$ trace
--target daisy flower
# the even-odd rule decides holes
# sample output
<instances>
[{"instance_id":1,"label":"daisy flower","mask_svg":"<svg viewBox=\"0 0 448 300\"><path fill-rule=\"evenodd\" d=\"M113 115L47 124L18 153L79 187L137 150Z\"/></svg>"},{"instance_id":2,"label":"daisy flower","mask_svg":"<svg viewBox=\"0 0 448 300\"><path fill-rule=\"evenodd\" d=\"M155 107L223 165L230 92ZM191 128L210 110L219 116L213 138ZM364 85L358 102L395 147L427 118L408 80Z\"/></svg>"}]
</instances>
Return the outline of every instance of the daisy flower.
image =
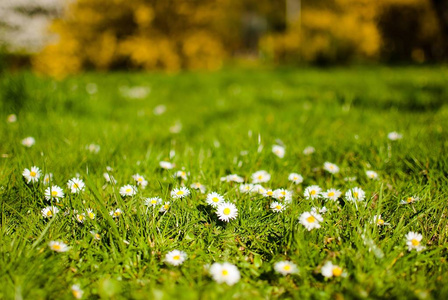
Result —
<instances>
[{"instance_id":1,"label":"daisy flower","mask_svg":"<svg viewBox=\"0 0 448 300\"><path fill-rule=\"evenodd\" d=\"M60 210L56 207L52 206L47 206L41 210L42 216L45 218L50 218L57 214L59 211Z\"/></svg>"},{"instance_id":2,"label":"daisy flower","mask_svg":"<svg viewBox=\"0 0 448 300\"><path fill-rule=\"evenodd\" d=\"M331 188L333 189L329 189L326 191L321 193L321 196L325 199L335 201L337 201L340 196L341 196L342 192L339 190L335 189Z\"/></svg>"},{"instance_id":3,"label":"daisy flower","mask_svg":"<svg viewBox=\"0 0 448 300\"><path fill-rule=\"evenodd\" d=\"M312 213L325 214L327 212L327 208L325 206L321 208L312 207L311 210Z\"/></svg>"},{"instance_id":4,"label":"daisy flower","mask_svg":"<svg viewBox=\"0 0 448 300\"><path fill-rule=\"evenodd\" d=\"M86 146L86 150L91 151L89 152L93 153L97 154L100 150L100 146L96 144L91 144Z\"/></svg>"},{"instance_id":5,"label":"daisy flower","mask_svg":"<svg viewBox=\"0 0 448 300\"><path fill-rule=\"evenodd\" d=\"M335 174L339 172L339 167L335 164L329 162L325 162L323 168L327 171L332 174Z\"/></svg>"},{"instance_id":6,"label":"daisy flower","mask_svg":"<svg viewBox=\"0 0 448 300\"><path fill-rule=\"evenodd\" d=\"M48 173L44 175L43 184L45 185L49 185L53 179L53 175L52 173Z\"/></svg>"},{"instance_id":7,"label":"daisy flower","mask_svg":"<svg viewBox=\"0 0 448 300\"><path fill-rule=\"evenodd\" d=\"M15 114L11 114L7 116L7 122L9 123L13 123L17 121L17 116Z\"/></svg>"},{"instance_id":8,"label":"daisy flower","mask_svg":"<svg viewBox=\"0 0 448 300\"><path fill-rule=\"evenodd\" d=\"M187 255L185 252L178 250L174 250L169 252L165 255L165 262L171 265L176 266L180 265L187 259Z\"/></svg>"},{"instance_id":9,"label":"daisy flower","mask_svg":"<svg viewBox=\"0 0 448 300\"><path fill-rule=\"evenodd\" d=\"M257 193L263 195L266 191L266 190L263 186L259 184L255 184L253 187L252 191L253 193Z\"/></svg>"},{"instance_id":10,"label":"daisy flower","mask_svg":"<svg viewBox=\"0 0 448 300\"><path fill-rule=\"evenodd\" d=\"M257 183L262 183L267 182L271 179L271 175L267 172L265 170L261 170L256 172L251 175L252 181L252 183L256 184Z\"/></svg>"},{"instance_id":11,"label":"daisy flower","mask_svg":"<svg viewBox=\"0 0 448 300\"><path fill-rule=\"evenodd\" d=\"M206 189L206 187L200 183L198 182L194 183L193 183L189 186L193 189L199 190L202 192L200 193L205 193Z\"/></svg>"},{"instance_id":12,"label":"daisy flower","mask_svg":"<svg viewBox=\"0 0 448 300\"><path fill-rule=\"evenodd\" d=\"M172 190L170 194L173 199L181 199L190 195L190 190L188 188L184 187L179 187L181 188L176 188Z\"/></svg>"},{"instance_id":13,"label":"daisy flower","mask_svg":"<svg viewBox=\"0 0 448 300\"><path fill-rule=\"evenodd\" d=\"M98 233L94 231L90 231L90 232L95 240L101 240L101 235Z\"/></svg>"},{"instance_id":14,"label":"daisy flower","mask_svg":"<svg viewBox=\"0 0 448 300\"><path fill-rule=\"evenodd\" d=\"M49 244L48 243L50 249L56 252L65 252L69 250L69 248L64 242L58 241L50 241Z\"/></svg>"},{"instance_id":15,"label":"daisy flower","mask_svg":"<svg viewBox=\"0 0 448 300\"><path fill-rule=\"evenodd\" d=\"M277 199L278 200L284 201L288 203L292 201L292 192L285 189L277 189L273 191L273 198Z\"/></svg>"},{"instance_id":16,"label":"daisy flower","mask_svg":"<svg viewBox=\"0 0 448 300\"><path fill-rule=\"evenodd\" d=\"M305 212L301 214L299 218L299 222L309 231L310 231L315 228L319 228L321 227L320 222L324 221L323 220L322 216L319 214L315 212L311 211L312 212Z\"/></svg>"},{"instance_id":17,"label":"daisy flower","mask_svg":"<svg viewBox=\"0 0 448 300\"><path fill-rule=\"evenodd\" d=\"M121 187L119 191L119 192L122 197L130 196L134 196L137 192L137 187L132 185L126 185L122 187Z\"/></svg>"},{"instance_id":18,"label":"daisy flower","mask_svg":"<svg viewBox=\"0 0 448 300\"><path fill-rule=\"evenodd\" d=\"M103 177L105 178L106 182L115 184L117 182L113 176L108 173L103 173Z\"/></svg>"},{"instance_id":19,"label":"daisy flower","mask_svg":"<svg viewBox=\"0 0 448 300\"><path fill-rule=\"evenodd\" d=\"M180 178L184 180L187 180L187 173L185 171L179 170L181 171L177 171L175 174L175 177Z\"/></svg>"},{"instance_id":20,"label":"daisy flower","mask_svg":"<svg viewBox=\"0 0 448 300\"><path fill-rule=\"evenodd\" d=\"M84 213L80 214L76 214L76 220L80 223L84 223L85 217L86 217Z\"/></svg>"},{"instance_id":21,"label":"daisy flower","mask_svg":"<svg viewBox=\"0 0 448 300\"><path fill-rule=\"evenodd\" d=\"M396 141L397 140L402 139L402 135L394 131L395 132L392 132L388 133L388 139L392 141Z\"/></svg>"},{"instance_id":22,"label":"daisy flower","mask_svg":"<svg viewBox=\"0 0 448 300\"><path fill-rule=\"evenodd\" d=\"M91 208L87 208L86 210L86 214L89 219L94 220L96 215Z\"/></svg>"},{"instance_id":23,"label":"daisy flower","mask_svg":"<svg viewBox=\"0 0 448 300\"><path fill-rule=\"evenodd\" d=\"M124 212L120 209L118 207L115 211L113 210L108 213L113 217L111 218L116 218L121 216L123 213Z\"/></svg>"},{"instance_id":24,"label":"daisy flower","mask_svg":"<svg viewBox=\"0 0 448 300\"><path fill-rule=\"evenodd\" d=\"M375 215L373 218L372 222L377 225L380 226L386 225L390 225L390 223L386 223L381 217L381 215Z\"/></svg>"},{"instance_id":25,"label":"daisy flower","mask_svg":"<svg viewBox=\"0 0 448 300\"><path fill-rule=\"evenodd\" d=\"M238 269L235 265L225 262L223 263L213 263L210 268L209 271L213 279L218 283L225 283L230 286L235 284L236 283L240 280L240 273Z\"/></svg>"},{"instance_id":26,"label":"daisy flower","mask_svg":"<svg viewBox=\"0 0 448 300\"><path fill-rule=\"evenodd\" d=\"M349 182L353 182L357 180L357 177L355 176L351 177L346 177L345 176L344 181Z\"/></svg>"},{"instance_id":27,"label":"daisy flower","mask_svg":"<svg viewBox=\"0 0 448 300\"><path fill-rule=\"evenodd\" d=\"M266 189L264 193L263 194L264 197L273 197L274 195L274 191L271 189Z\"/></svg>"},{"instance_id":28,"label":"daisy flower","mask_svg":"<svg viewBox=\"0 0 448 300\"><path fill-rule=\"evenodd\" d=\"M218 205L216 213L218 217L221 221L229 222L229 220L234 219L237 217L238 213L236 206L232 203L227 202L223 202Z\"/></svg>"},{"instance_id":29,"label":"daisy flower","mask_svg":"<svg viewBox=\"0 0 448 300\"><path fill-rule=\"evenodd\" d=\"M277 213L282 212L285 210L286 207L287 206L279 202L272 202L270 206L270 207L272 210L272 211Z\"/></svg>"},{"instance_id":30,"label":"daisy flower","mask_svg":"<svg viewBox=\"0 0 448 300\"><path fill-rule=\"evenodd\" d=\"M273 145L272 150L272 151L277 157L282 158L284 157L285 153L285 148L279 145Z\"/></svg>"},{"instance_id":31,"label":"daisy flower","mask_svg":"<svg viewBox=\"0 0 448 300\"><path fill-rule=\"evenodd\" d=\"M161 161L160 160L159 165L162 169L167 169L169 170L174 168L174 164L171 163L166 161Z\"/></svg>"},{"instance_id":32,"label":"daisy flower","mask_svg":"<svg viewBox=\"0 0 448 300\"><path fill-rule=\"evenodd\" d=\"M47 188L44 193L45 197L47 200L51 200L53 198L58 202L60 201L58 200L62 198L65 196L63 190L58 186L54 185L52 186Z\"/></svg>"},{"instance_id":33,"label":"daisy flower","mask_svg":"<svg viewBox=\"0 0 448 300\"><path fill-rule=\"evenodd\" d=\"M320 195L322 190L319 186L315 185L312 185L307 187L304 192L304 197L308 199L318 199Z\"/></svg>"},{"instance_id":34,"label":"daisy flower","mask_svg":"<svg viewBox=\"0 0 448 300\"><path fill-rule=\"evenodd\" d=\"M212 206L213 207L218 207L218 205L224 202L224 197L221 195L215 192L214 192L207 194L206 202L207 204Z\"/></svg>"},{"instance_id":35,"label":"daisy flower","mask_svg":"<svg viewBox=\"0 0 448 300\"><path fill-rule=\"evenodd\" d=\"M354 188L349 190L345 193L345 196L346 200L351 201L361 201L365 200L365 193L361 188L357 187Z\"/></svg>"},{"instance_id":36,"label":"daisy flower","mask_svg":"<svg viewBox=\"0 0 448 300\"><path fill-rule=\"evenodd\" d=\"M168 210L170 207L170 202L165 202L165 204L164 202L162 206L159 211L159 212L163 213L167 211L168 211Z\"/></svg>"},{"instance_id":37,"label":"daisy flower","mask_svg":"<svg viewBox=\"0 0 448 300\"><path fill-rule=\"evenodd\" d=\"M298 271L297 265L290 261L279 261L281 262L276 262L274 265L274 270L278 273L283 274L281 275L285 276L289 274L297 273Z\"/></svg>"},{"instance_id":38,"label":"daisy flower","mask_svg":"<svg viewBox=\"0 0 448 300\"><path fill-rule=\"evenodd\" d=\"M81 299L83 295L84 292L83 291L78 284L75 284L71 286L72 295L77 299Z\"/></svg>"},{"instance_id":39,"label":"daisy flower","mask_svg":"<svg viewBox=\"0 0 448 300\"><path fill-rule=\"evenodd\" d=\"M162 203L162 199L159 197L154 197L150 198L146 198L144 202L144 205L148 206L152 206L154 207Z\"/></svg>"},{"instance_id":40,"label":"daisy flower","mask_svg":"<svg viewBox=\"0 0 448 300\"><path fill-rule=\"evenodd\" d=\"M67 184L69 189L70 189L72 194L78 193L82 191L84 191L85 185L85 183L79 178L73 178L69 180Z\"/></svg>"},{"instance_id":41,"label":"daisy flower","mask_svg":"<svg viewBox=\"0 0 448 300\"><path fill-rule=\"evenodd\" d=\"M29 148L33 146L35 143L35 139L32 137L27 137L21 141L22 145Z\"/></svg>"},{"instance_id":42,"label":"daisy flower","mask_svg":"<svg viewBox=\"0 0 448 300\"><path fill-rule=\"evenodd\" d=\"M231 174L220 178L221 181L230 182L235 182L240 183L244 182L244 178L235 174Z\"/></svg>"},{"instance_id":43,"label":"daisy flower","mask_svg":"<svg viewBox=\"0 0 448 300\"><path fill-rule=\"evenodd\" d=\"M408 247L408 251L410 251L414 249L419 252L420 251L425 249L425 246L421 245L422 235L419 233L414 232L410 232L405 236L406 238L406 244Z\"/></svg>"},{"instance_id":44,"label":"daisy flower","mask_svg":"<svg viewBox=\"0 0 448 300\"><path fill-rule=\"evenodd\" d=\"M290 175L289 173L288 180L293 182L295 184L299 184L303 182L303 177L299 174L295 173L291 173Z\"/></svg>"},{"instance_id":45,"label":"daisy flower","mask_svg":"<svg viewBox=\"0 0 448 300\"><path fill-rule=\"evenodd\" d=\"M239 188L240 192L245 193L249 193L253 190L254 186L253 184L241 184Z\"/></svg>"},{"instance_id":46,"label":"daisy flower","mask_svg":"<svg viewBox=\"0 0 448 300\"><path fill-rule=\"evenodd\" d=\"M328 278L335 277L344 276L343 269L337 265L334 265L331 261L327 261L322 267L321 269L321 273L324 277Z\"/></svg>"},{"instance_id":47,"label":"daisy flower","mask_svg":"<svg viewBox=\"0 0 448 300\"><path fill-rule=\"evenodd\" d=\"M28 183L32 182L33 183L39 182L38 181L42 173L41 172L39 168L35 166L34 166L29 169L25 168L22 174L26 181Z\"/></svg>"},{"instance_id":48,"label":"daisy flower","mask_svg":"<svg viewBox=\"0 0 448 300\"><path fill-rule=\"evenodd\" d=\"M375 180L379 178L378 174L377 173L377 172L371 170L367 170L366 172L366 176L370 179L374 179Z\"/></svg>"},{"instance_id":49,"label":"daisy flower","mask_svg":"<svg viewBox=\"0 0 448 300\"><path fill-rule=\"evenodd\" d=\"M306 155L310 155L314 153L315 152L315 148L311 146L306 147L303 151L303 154Z\"/></svg>"},{"instance_id":50,"label":"daisy flower","mask_svg":"<svg viewBox=\"0 0 448 300\"><path fill-rule=\"evenodd\" d=\"M166 110L166 106L162 104L157 106L156 106L153 111L154 115L162 115Z\"/></svg>"},{"instance_id":51,"label":"daisy flower","mask_svg":"<svg viewBox=\"0 0 448 300\"><path fill-rule=\"evenodd\" d=\"M408 197L404 200L400 201L400 204L409 204L414 203L420 200L418 197L414 196L412 197Z\"/></svg>"},{"instance_id":52,"label":"daisy flower","mask_svg":"<svg viewBox=\"0 0 448 300\"><path fill-rule=\"evenodd\" d=\"M136 174L132 176L133 178L136 182L137 186L139 186L143 189L148 185L148 181L142 176L138 174Z\"/></svg>"}]
</instances>

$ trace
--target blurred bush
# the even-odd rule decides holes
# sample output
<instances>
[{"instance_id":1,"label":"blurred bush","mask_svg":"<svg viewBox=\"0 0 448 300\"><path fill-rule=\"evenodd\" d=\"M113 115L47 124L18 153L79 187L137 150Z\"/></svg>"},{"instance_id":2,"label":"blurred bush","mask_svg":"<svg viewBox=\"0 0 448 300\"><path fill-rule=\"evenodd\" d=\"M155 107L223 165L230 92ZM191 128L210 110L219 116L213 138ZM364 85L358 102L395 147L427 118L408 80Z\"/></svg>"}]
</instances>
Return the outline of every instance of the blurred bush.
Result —
<instances>
[{"instance_id":1,"label":"blurred bush","mask_svg":"<svg viewBox=\"0 0 448 300\"><path fill-rule=\"evenodd\" d=\"M436 14L430 0L322 0L306 1L301 8L299 0L270 1L266 0L195 0L187 1L165 0L74 0L60 19L54 21L50 29L60 37L57 41L46 46L33 60L33 66L39 72L59 76L89 68L101 70L120 68L152 70L159 69L174 71L181 69L218 69L227 57L249 55L276 63L313 63L324 64L371 60L395 61L399 60L420 62L445 58L444 40Z\"/></svg>"}]
</instances>

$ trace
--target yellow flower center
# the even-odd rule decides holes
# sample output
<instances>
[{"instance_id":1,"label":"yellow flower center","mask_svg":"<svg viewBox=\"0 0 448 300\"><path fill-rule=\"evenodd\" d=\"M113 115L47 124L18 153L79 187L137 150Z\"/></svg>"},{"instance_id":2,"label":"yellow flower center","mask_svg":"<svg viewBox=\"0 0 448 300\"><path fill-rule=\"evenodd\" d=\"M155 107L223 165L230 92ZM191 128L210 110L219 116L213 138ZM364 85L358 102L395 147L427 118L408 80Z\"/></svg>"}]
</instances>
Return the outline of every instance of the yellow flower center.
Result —
<instances>
[{"instance_id":1,"label":"yellow flower center","mask_svg":"<svg viewBox=\"0 0 448 300\"><path fill-rule=\"evenodd\" d=\"M410 198L407 198L407 202L409 203L413 202L413 198L412 197L408 197Z\"/></svg>"},{"instance_id":2,"label":"yellow flower center","mask_svg":"<svg viewBox=\"0 0 448 300\"><path fill-rule=\"evenodd\" d=\"M52 247L52 250L60 250L61 248L62 247L58 244L54 244Z\"/></svg>"},{"instance_id":3,"label":"yellow flower center","mask_svg":"<svg viewBox=\"0 0 448 300\"><path fill-rule=\"evenodd\" d=\"M275 208L278 210L281 210L282 207L279 205L278 204Z\"/></svg>"},{"instance_id":4,"label":"yellow flower center","mask_svg":"<svg viewBox=\"0 0 448 300\"><path fill-rule=\"evenodd\" d=\"M58 195L57 191L52 191L51 194L54 198L55 197Z\"/></svg>"},{"instance_id":5,"label":"yellow flower center","mask_svg":"<svg viewBox=\"0 0 448 300\"><path fill-rule=\"evenodd\" d=\"M328 195L330 197L332 197L336 194L333 192L329 192Z\"/></svg>"},{"instance_id":6,"label":"yellow flower center","mask_svg":"<svg viewBox=\"0 0 448 300\"><path fill-rule=\"evenodd\" d=\"M222 274L223 276L227 276L228 275L228 271L226 270L222 270Z\"/></svg>"},{"instance_id":7,"label":"yellow flower center","mask_svg":"<svg viewBox=\"0 0 448 300\"><path fill-rule=\"evenodd\" d=\"M52 216L53 214L51 210L48 210L46 214L48 216Z\"/></svg>"},{"instance_id":8,"label":"yellow flower center","mask_svg":"<svg viewBox=\"0 0 448 300\"><path fill-rule=\"evenodd\" d=\"M261 175L259 175L258 178L260 180L264 177Z\"/></svg>"},{"instance_id":9,"label":"yellow flower center","mask_svg":"<svg viewBox=\"0 0 448 300\"><path fill-rule=\"evenodd\" d=\"M73 187L74 189L78 189L79 187L77 183L73 183Z\"/></svg>"},{"instance_id":10,"label":"yellow flower center","mask_svg":"<svg viewBox=\"0 0 448 300\"><path fill-rule=\"evenodd\" d=\"M230 208L225 208L223 211L224 215L229 215L231 211Z\"/></svg>"},{"instance_id":11,"label":"yellow flower center","mask_svg":"<svg viewBox=\"0 0 448 300\"><path fill-rule=\"evenodd\" d=\"M95 238L99 240L101 237L97 232L95 235Z\"/></svg>"},{"instance_id":12,"label":"yellow flower center","mask_svg":"<svg viewBox=\"0 0 448 300\"><path fill-rule=\"evenodd\" d=\"M140 176L137 180L138 182L142 182L143 180L142 176L141 178Z\"/></svg>"},{"instance_id":13,"label":"yellow flower center","mask_svg":"<svg viewBox=\"0 0 448 300\"><path fill-rule=\"evenodd\" d=\"M313 223L316 221L316 218L313 216L309 216L306 220L308 221L306 222Z\"/></svg>"},{"instance_id":14,"label":"yellow flower center","mask_svg":"<svg viewBox=\"0 0 448 300\"><path fill-rule=\"evenodd\" d=\"M180 256L179 255L175 255L174 257L173 255L173 260L179 260L180 258Z\"/></svg>"},{"instance_id":15,"label":"yellow flower center","mask_svg":"<svg viewBox=\"0 0 448 300\"><path fill-rule=\"evenodd\" d=\"M124 191L127 193L129 193L133 190L129 188L128 188Z\"/></svg>"},{"instance_id":16,"label":"yellow flower center","mask_svg":"<svg viewBox=\"0 0 448 300\"><path fill-rule=\"evenodd\" d=\"M215 198L212 198L212 201L216 203L220 201L219 200L217 197L213 197Z\"/></svg>"},{"instance_id":17,"label":"yellow flower center","mask_svg":"<svg viewBox=\"0 0 448 300\"><path fill-rule=\"evenodd\" d=\"M181 190L176 193L178 195L182 195L185 193Z\"/></svg>"},{"instance_id":18,"label":"yellow flower center","mask_svg":"<svg viewBox=\"0 0 448 300\"><path fill-rule=\"evenodd\" d=\"M281 195L284 196L286 195L286 192L285 191L281 191Z\"/></svg>"},{"instance_id":19,"label":"yellow flower center","mask_svg":"<svg viewBox=\"0 0 448 300\"><path fill-rule=\"evenodd\" d=\"M268 191L267 194L268 196L272 196L273 195L273 191Z\"/></svg>"},{"instance_id":20,"label":"yellow flower center","mask_svg":"<svg viewBox=\"0 0 448 300\"><path fill-rule=\"evenodd\" d=\"M155 200L151 200L151 204L156 204L158 202Z\"/></svg>"},{"instance_id":21,"label":"yellow flower center","mask_svg":"<svg viewBox=\"0 0 448 300\"><path fill-rule=\"evenodd\" d=\"M84 218L84 216L82 215L78 215L78 220L82 221Z\"/></svg>"},{"instance_id":22,"label":"yellow flower center","mask_svg":"<svg viewBox=\"0 0 448 300\"><path fill-rule=\"evenodd\" d=\"M121 214L121 212L117 211L115 213L114 211L114 216L120 216Z\"/></svg>"},{"instance_id":23,"label":"yellow flower center","mask_svg":"<svg viewBox=\"0 0 448 300\"><path fill-rule=\"evenodd\" d=\"M294 176L293 179L294 180L298 180L298 177Z\"/></svg>"},{"instance_id":24,"label":"yellow flower center","mask_svg":"<svg viewBox=\"0 0 448 300\"><path fill-rule=\"evenodd\" d=\"M413 246L417 246L421 243L416 239L412 239L411 242Z\"/></svg>"},{"instance_id":25,"label":"yellow flower center","mask_svg":"<svg viewBox=\"0 0 448 300\"><path fill-rule=\"evenodd\" d=\"M167 204L165 204L164 207L165 210L168 210L169 209L169 205Z\"/></svg>"},{"instance_id":26,"label":"yellow flower center","mask_svg":"<svg viewBox=\"0 0 448 300\"><path fill-rule=\"evenodd\" d=\"M354 198L358 198L358 192L354 192L354 194L353 192Z\"/></svg>"},{"instance_id":27,"label":"yellow flower center","mask_svg":"<svg viewBox=\"0 0 448 300\"><path fill-rule=\"evenodd\" d=\"M284 271L290 271L291 270L291 266L289 265L285 265L283 268Z\"/></svg>"},{"instance_id":28,"label":"yellow flower center","mask_svg":"<svg viewBox=\"0 0 448 300\"><path fill-rule=\"evenodd\" d=\"M88 216L90 219L94 219L95 215L93 212L88 212Z\"/></svg>"},{"instance_id":29,"label":"yellow flower center","mask_svg":"<svg viewBox=\"0 0 448 300\"><path fill-rule=\"evenodd\" d=\"M341 275L342 273L342 268L341 268L337 266L335 266L332 271L333 275L333 276L337 277Z\"/></svg>"},{"instance_id":30,"label":"yellow flower center","mask_svg":"<svg viewBox=\"0 0 448 300\"><path fill-rule=\"evenodd\" d=\"M310 193L311 195L315 195L316 193L315 189L314 191L313 189Z\"/></svg>"},{"instance_id":31,"label":"yellow flower center","mask_svg":"<svg viewBox=\"0 0 448 300\"><path fill-rule=\"evenodd\" d=\"M382 219L378 219L377 224L380 225L384 225L385 221Z\"/></svg>"},{"instance_id":32,"label":"yellow flower center","mask_svg":"<svg viewBox=\"0 0 448 300\"><path fill-rule=\"evenodd\" d=\"M30 171L30 175L31 177L35 177L37 175L36 172L32 171Z\"/></svg>"},{"instance_id":33,"label":"yellow flower center","mask_svg":"<svg viewBox=\"0 0 448 300\"><path fill-rule=\"evenodd\" d=\"M181 176L184 177L186 176L186 173L185 172L181 172Z\"/></svg>"},{"instance_id":34,"label":"yellow flower center","mask_svg":"<svg viewBox=\"0 0 448 300\"><path fill-rule=\"evenodd\" d=\"M78 299L81 298L81 292L78 290L72 290L72 293L74 297Z\"/></svg>"}]
</instances>

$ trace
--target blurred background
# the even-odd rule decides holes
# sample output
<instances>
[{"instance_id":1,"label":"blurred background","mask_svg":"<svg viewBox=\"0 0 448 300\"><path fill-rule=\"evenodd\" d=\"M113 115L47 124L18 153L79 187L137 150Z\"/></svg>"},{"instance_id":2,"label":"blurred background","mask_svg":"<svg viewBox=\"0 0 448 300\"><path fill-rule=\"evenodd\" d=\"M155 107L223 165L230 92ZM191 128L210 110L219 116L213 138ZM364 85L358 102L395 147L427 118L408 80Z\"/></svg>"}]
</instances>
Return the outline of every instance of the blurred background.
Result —
<instances>
[{"instance_id":1,"label":"blurred background","mask_svg":"<svg viewBox=\"0 0 448 300\"><path fill-rule=\"evenodd\" d=\"M215 70L227 65L326 65L362 63L415 64L446 62L448 57L448 1L442 0L197 0L0 0L0 67L4 69L30 68L39 73L60 77L87 70L160 70L171 72L182 70Z\"/></svg>"}]
</instances>

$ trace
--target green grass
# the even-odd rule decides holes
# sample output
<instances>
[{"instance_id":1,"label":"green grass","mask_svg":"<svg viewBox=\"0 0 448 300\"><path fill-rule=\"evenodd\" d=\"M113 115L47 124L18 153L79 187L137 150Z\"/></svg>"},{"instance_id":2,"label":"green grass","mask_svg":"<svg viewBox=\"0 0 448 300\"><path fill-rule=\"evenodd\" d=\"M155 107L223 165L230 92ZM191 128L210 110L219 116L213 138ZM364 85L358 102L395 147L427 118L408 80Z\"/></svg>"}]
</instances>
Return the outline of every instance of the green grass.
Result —
<instances>
[{"instance_id":1,"label":"green grass","mask_svg":"<svg viewBox=\"0 0 448 300\"><path fill-rule=\"evenodd\" d=\"M448 295L447 263L448 135L448 69L442 67L400 68L375 68L238 71L230 70L217 73L185 73L174 75L118 73L110 74L94 73L81 75L58 81L36 77L28 73L5 74L0 79L0 155L0 221L0 299L71 299L71 284L79 284L84 291L84 298L187 299L265 299L269 298L324 299L360 298L445 299ZM205 202L206 195L194 190L189 198L175 201L164 215L143 205L143 198L159 196L168 201L171 189L199 181L207 187L207 192L216 191L238 206L238 218L225 224ZM220 177L233 173L241 175L249 182L251 173L266 169L272 177L265 187L294 190L293 201L283 213L275 214L268 209L271 200L255 194L241 194L238 184L221 182ZM34 165L54 174L54 183L63 188L67 196L59 203L60 213L50 220L44 219L39 211L47 205L43 184L25 184L22 171ZM366 192L366 200L355 205L341 197L338 203L304 199L303 190L314 183L325 189L335 187L343 192L358 185ZM233 286L214 283L204 265L225 261L235 264L241 272L241 280ZM328 208L321 228L308 231L297 221L301 213L324 205ZM131 198L122 198L118 191L121 186L132 183L135 172L144 176L150 183ZM347 277L324 279L319 269L328 260L345 269ZM165 254L172 249L184 250L189 256L183 265L175 268L164 263ZM422 232L425 251L407 251L405 236L409 231ZM282 260L291 260L299 267L299 274L284 276L274 272L273 264ZM147 86L151 92L142 99L131 99L119 93L122 86ZM86 190L80 195L71 195L66 183L77 174L86 182ZM74 219L73 210L81 210L92 207L98 216L81 224ZM48 241L62 240L70 246L69 252L57 253L49 250ZM286 156L280 160L270 149L279 139L286 147ZM336 163L342 171L332 176L322 168L325 161ZM286 179L292 171L304 176L303 184L293 185ZM118 184L106 184L103 174L109 165ZM181 182L172 175L183 166L189 174L188 180ZM379 227L369 221L378 213L391 225ZM167 159L177 165L173 171L161 170L158 163ZM31 148L22 147L21 139L33 136L37 143ZM414 195L420 198L414 205L400 205L399 201ZM392 142L386 136L391 131L403 133L403 139ZM365 170L378 171L380 180L367 180ZM115 220L109 216L109 211L118 207L125 212ZM153 115L153 109L160 104L167 105L165 114ZM98 154L87 151L85 146L94 143L101 146ZM97 93L89 94L85 87L93 82L97 85ZM317 152L308 156L301 152L310 144ZM17 114L17 123L6 123L9 113ZM183 125L178 134L169 130L176 122ZM370 250L365 239L371 239L380 252ZM102 234L100 242L92 238L91 230ZM345 177L357 177L355 182L344 181Z\"/></svg>"}]
</instances>

